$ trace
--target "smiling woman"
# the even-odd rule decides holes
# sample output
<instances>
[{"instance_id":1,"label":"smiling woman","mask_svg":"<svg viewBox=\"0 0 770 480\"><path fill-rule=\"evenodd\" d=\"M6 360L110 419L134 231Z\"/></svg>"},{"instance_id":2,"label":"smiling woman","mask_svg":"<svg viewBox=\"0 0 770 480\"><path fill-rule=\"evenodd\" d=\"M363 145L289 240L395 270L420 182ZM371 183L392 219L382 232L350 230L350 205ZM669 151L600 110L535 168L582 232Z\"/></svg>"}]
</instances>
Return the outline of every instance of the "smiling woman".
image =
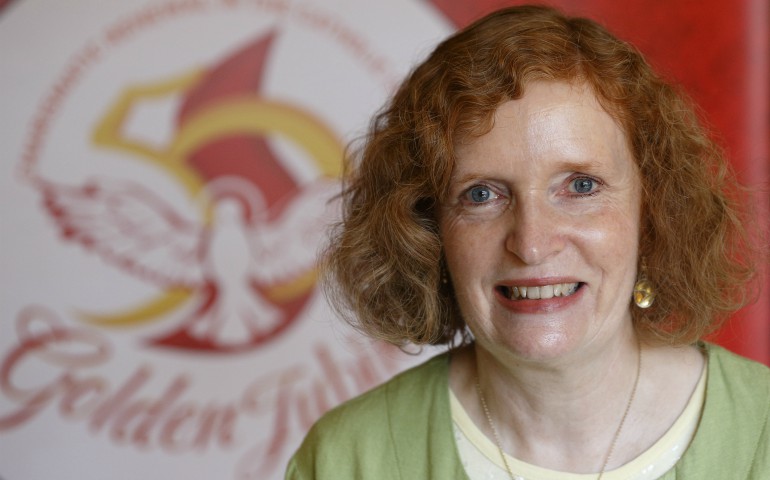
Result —
<instances>
[{"instance_id":1,"label":"smiling woman","mask_svg":"<svg viewBox=\"0 0 770 480\"><path fill-rule=\"evenodd\" d=\"M753 270L738 191L721 152L708 138L687 100L656 75L637 51L588 19L567 17L546 7L515 7L495 12L443 42L404 82L386 109L376 118L360 152L351 159L345 175L344 218L334 234L325 262L329 294L347 320L371 336L397 344L446 344L451 350L327 414L313 429L289 465L286 478L587 479L764 478L770 475L770 370L701 341L726 316L745 303Z\"/></svg>"}]
</instances>

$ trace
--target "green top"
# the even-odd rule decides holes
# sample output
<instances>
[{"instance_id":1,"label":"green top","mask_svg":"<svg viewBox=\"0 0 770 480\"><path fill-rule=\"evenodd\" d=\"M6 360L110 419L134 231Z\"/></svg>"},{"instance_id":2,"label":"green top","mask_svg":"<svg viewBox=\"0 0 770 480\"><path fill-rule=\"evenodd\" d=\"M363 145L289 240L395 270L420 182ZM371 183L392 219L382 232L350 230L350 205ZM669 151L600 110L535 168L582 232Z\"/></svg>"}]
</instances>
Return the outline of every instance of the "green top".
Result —
<instances>
[{"instance_id":1,"label":"green top","mask_svg":"<svg viewBox=\"0 0 770 480\"><path fill-rule=\"evenodd\" d=\"M448 391L449 354L443 354L400 374L381 386L330 411L316 423L288 465L285 479L290 480L449 479L467 480L454 441ZM708 370L704 410L693 441L675 467L661 478L665 480L680 479L735 479L770 480L770 369L713 345L706 345Z\"/></svg>"}]
</instances>

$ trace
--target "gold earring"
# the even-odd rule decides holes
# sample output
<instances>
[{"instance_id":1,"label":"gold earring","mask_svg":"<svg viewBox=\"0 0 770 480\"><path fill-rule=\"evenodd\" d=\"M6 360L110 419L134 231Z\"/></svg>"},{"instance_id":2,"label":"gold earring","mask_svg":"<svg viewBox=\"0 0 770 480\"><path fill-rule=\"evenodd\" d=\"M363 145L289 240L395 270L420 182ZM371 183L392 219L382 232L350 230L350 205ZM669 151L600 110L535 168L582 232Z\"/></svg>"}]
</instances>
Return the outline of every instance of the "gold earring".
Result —
<instances>
[{"instance_id":1,"label":"gold earring","mask_svg":"<svg viewBox=\"0 0 770 480\"><path fill-rule=\"evenodd\" d=\"M644 259L642 259L642 264L640 276L634 286L633 297L634 302L639 308L646 309L653 305L656 295L653 285L646 277L646 267Z\"/></svg>"},{"instance_id":2,"label":"gold earring","mask_svg":"<svg viewBox=\"0 0 770 480\"><path fill-rule=\"evenodd\" d=\"M646 309L653 305L655 298L655 292L651 283L645 279L640 279L635 283L633 296L634 302L639 308Z\"/></svg>"}]
</instances>

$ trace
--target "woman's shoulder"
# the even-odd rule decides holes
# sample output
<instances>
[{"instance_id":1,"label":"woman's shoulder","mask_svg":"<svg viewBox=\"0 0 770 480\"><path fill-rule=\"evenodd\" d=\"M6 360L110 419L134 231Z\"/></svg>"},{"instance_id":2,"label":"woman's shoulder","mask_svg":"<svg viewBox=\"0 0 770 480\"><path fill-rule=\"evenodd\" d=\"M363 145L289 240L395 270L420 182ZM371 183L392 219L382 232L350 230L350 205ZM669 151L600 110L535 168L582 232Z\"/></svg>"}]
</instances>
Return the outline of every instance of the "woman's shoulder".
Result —
<instances>
[{"instance_id":1,"label":"woman's shoulder","mask_svg":"<svg viewBox=\"0 0 770 480\"><path fill-rule=\"evenodd\" d=\"M357 432L368 438L377 429L390 429L389 418L395 413L424 409L441 386L447 384L448 354L444 353L435 356L418 365L401 372L386 382L366 392L343 403L327 412L313 425L306 440L318 440L331 434L336 437L344 432L346 439L356 439Z\"/></svg>"},{"instance_id":2,"label":"woman's shoulder","mask_svg":"<svg viewBox=\"0 0 770 480\"><path fill-rule=\"evenodd\" d=\"M445 410L448 418L449 410L447 383L448 354L441 354L401 373L379 386L334 408L321 417L310 430L289 466L289 472L334 472L336 478L361 478L362 472L397 471L409 456L410 445L427 441L424 437L430 435L429 418ZM399 444L395 445L392 438L399 438Z\"/></svg>"},{"instance_id":3,"label":"woman's shoulder","mask_svg":"<svg viewBox=\"0 0 770 480\"><path fill-rule=\"evenodd\" d=\"M770 422L770 367L738 355L722 347L710 344L705 344L708 360L708 368L705 412L718 416L723 416L730 419L735 424L745 420L754 425L764 425ZM765 433L770 436L770 431Z\"/></svg>"},{"instance_id":4,"label":"woman's shoulder","mask_svg":"<svg viewBox=\"0 0 770 480\"><path fill-rule=\"evenodd\" d=\"M708 360L708 370L705 401L700 423L693 442L677 467L677 472L688 478L734 478L739 479L770 478L770 368L757 362L744 358L716 345L703 344Z\"/></svg>"},{"instance_id":5,"label":"woman's shoulder","mask_svg":"<svg viewBox=\"0 0 770 480\"><path fill-rule=\"evenodd\" d=\"M714 344L701 343L697 345L707 358L706 390L702 412L694 438L675 468L660 478L666 480L678 478L725 478L747 480L770 478L770 368L762 364L740 356Z\"/></svg>"},{"instance_id":6,"label":"woman's shoulder","mask_svg":"<svg viewBox=\"0 0 770 480\"><path fill-rule=\"evenodd\" d=\"M417 402L424 402L447 382L448 354L444 352L429 359L396 375L386 382L354 398L343 403L326 413L315 425L313 429L323 429L325 425L330 424L339 425L345 423L357 424L364 419L368 422L372 422L376 418L384 418L385 413L407 409L413 409L417 406Z\"/></svg>"},{"instance_id":7,"label":"woman's shoulder","mask_svg":"<svg viewBox=\"0 0 770 480\"><path fill-rule=\"evenodd\" d=\"M770 395L770 367L736 354L722 347L712 344L704 344L709 366L709 383L716 383L712 387L724 387L736 393L745 393L755 398L764 395L765 401ZM769 406L766 401L763 406Z\"/></svg>"}]
</instances>

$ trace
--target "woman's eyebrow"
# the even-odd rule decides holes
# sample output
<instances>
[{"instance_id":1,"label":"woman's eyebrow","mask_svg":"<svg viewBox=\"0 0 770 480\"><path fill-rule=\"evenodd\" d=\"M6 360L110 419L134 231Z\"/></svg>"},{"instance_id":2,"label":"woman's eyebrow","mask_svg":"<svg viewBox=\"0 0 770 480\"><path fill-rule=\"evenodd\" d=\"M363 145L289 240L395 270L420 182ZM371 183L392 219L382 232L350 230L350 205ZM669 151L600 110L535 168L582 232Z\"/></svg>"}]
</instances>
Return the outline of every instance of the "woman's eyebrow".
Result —
<instances>
[{"instance_id":1,"label":"woman's eyebrow","mask_svg":"<svg viewBox=\"0 0 770 480\"><path fill-rule=\"evenodd\" d=\"M560 162L555 165L555 169L561 171L566 171L589 172L599 170L608 166L606 162L577 160L566 160Z\"/></svg>"}]
</instances>

